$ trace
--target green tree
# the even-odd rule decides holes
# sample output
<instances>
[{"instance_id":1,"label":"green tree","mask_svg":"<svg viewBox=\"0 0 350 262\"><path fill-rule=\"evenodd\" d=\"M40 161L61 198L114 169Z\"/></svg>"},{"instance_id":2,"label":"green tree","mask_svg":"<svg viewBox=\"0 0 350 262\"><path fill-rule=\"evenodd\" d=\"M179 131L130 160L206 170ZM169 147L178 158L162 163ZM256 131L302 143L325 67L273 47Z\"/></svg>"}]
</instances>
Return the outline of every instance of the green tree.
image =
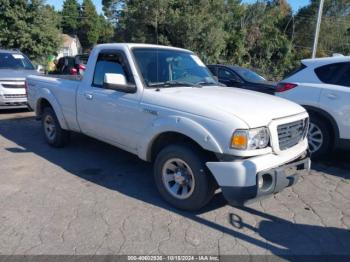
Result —
<instances>
[{"instance_id":1,"label":"green tree","mask_svg":"<svg viewBox=\"0 0 350 262\"><path fill-rule=\"evenodd\" d=\"M52 7L45 5L42 0L0 0L0 46L3 48L19 49L20 50L31 58L41 63L46 59L48 55L56 53L61 43L59 24L59 17Z\"/></svg>"},{"instance_id":2,"label":"green tree","mask_svg":"<svg viewBox=\"0 0 350 262\"><path fill-rule=\"evenodd\" d=\"M294 51L292 43L285 31L286 26L286 16L291 16L291 8L283 1L268 1L266 2L260 2L248 6L246 13L247 18L246 25L247 34L245 39L246 43L245 45L248 49L248 54L246 62L249 66L274 79L279 78L287 71L289 71L294 65Z\"/></svg>"},{"instance_id":3,"label":"green tree","mask_svg":"<svg viewBox=\"0 0 350 262\"><path fill-rule=\"evenodd\" d=\"M148 0L138 1L126 0L122 1L114 0L109 1L104 1L104 10L108 10L111 18L118 22L117 27L117 34L120 41L156 43L187 48L197 52L205 62L214 62L219 58L225 46L225 40L224 21L216 18L224 12L224 4L225 0L196 0L192 1L182 0Z\"/></svg>"},{"instance_id":4,"label":"green tree","mask_svg":"<svg viewBox=\"0 0 350 262\"><path fill-rule=\"evenodd\" d=\"M113 40L115 28L112 25L103 15L100 15L99 18L99 27L100 25L99 34L98 43L107 43L112 41Z\"/></svg>"},{"instance_id":5,"label":"green tree","mask_svg":"<svg viewBox=\"0 0 350 262\"><path fill-rule=\"evenodd\" d=\"M79 28L79 38L83 48L86 49L90 49L97 43L99 38L100 20L95 7L91 0L84 0L81 7L81 14Z\"/></svg>"},{"instance_id":6,"label":"green tree","mask_svg":"<svg viewBox=\"0 0 350 262\"><path fill-rule=\"evenodd\" d=\"M336 52L347 54L350 52L350 37L349 33L350 23L350 18L349 14L350 6L350 0L327 0L325 2L321 24L320 35L317 56L326 56ZM311 56L318 11L320 0L311 0L310 4L300 9L295 18L296 23L295 40L295 44L301 56Z\"/></svg>"},{"instance_id":7,"label":"green tree","mask_svg":"<svg viewBox=\"0 0 350 262\"><path fill-rule=\"evenodd\" d=\"M244 22L246 7L242 5L240 0L227 0L225 4L225 13L220 15L224 17L225 26L224 24L224 29L227 34L226 39L226 45L219 62L224 63L238 64L240 65L244 64L245 58L248 54L248 49L245 44L245 38L247 33L247 29Z\"/></svg>"},{"instance_id":8,"label":"green tree","mask_svg":"<svg viewBox=\"0 0 350 262\"><path fill-rule=\"evenodd\" d=\"M171 1L169 11L165 15L164 22L160 29L163 36L167 37L168 41L173 45L186 48L192 50L202 57L204 62L211 63L218 61L226 45L225 41L227 34L224 29L224 19L217 19L225 13L225 0L196 0L189 2L185 0Z\"/></svg>"},{"instance_id":9,"label":"green tree","mask_svg":"<svg viewBox=\"0 0 350 262\"><path fill-rule=\"evenodd\" d=\"M206 63L223 63L236 64L254 69L273 80L280 80L284 74L292 69L301 59L309 57L311 53L319 0L311 0L309 4L294 15L287 0L259 0L252 4L246 4L238 0L145 0L141 1L129 0L103 0L103 9L107 17L116 23L116 38L121 41L156 43L187 48L198 53ZM319 55L331 55L329 50L346 54L350 52L350 0L326 0L321 28L319 51Z\"/></svg>"},{"instance_id":10,"label":"green tree","mask_svg":"<svg viewBox=\"0 0 350 262\"><path fill-rule=\"evenodd\" d=\"M80 7L79 3L75 0L65 0L62 11L61 15L62 17L62 22L61 24L63 33L70 34L76 34L79 25Z\"/></svg>"}]
</instances>

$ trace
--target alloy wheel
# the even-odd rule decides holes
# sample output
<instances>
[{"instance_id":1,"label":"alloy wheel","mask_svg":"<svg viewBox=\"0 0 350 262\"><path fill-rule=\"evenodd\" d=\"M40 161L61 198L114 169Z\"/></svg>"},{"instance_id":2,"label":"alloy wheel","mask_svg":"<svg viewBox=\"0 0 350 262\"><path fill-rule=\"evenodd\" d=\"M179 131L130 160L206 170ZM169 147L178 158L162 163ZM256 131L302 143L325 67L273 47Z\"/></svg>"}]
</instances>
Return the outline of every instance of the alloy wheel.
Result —
<instances>
[{"instance_id":1,"label":"alloy wheel","mask_svg":"<svg viewBox=\"0 0 350 262\"><path fill-rule=\"evenodd\" d=\"M314 153L319 150L322 146L324 140L322 130L315 124L311 122L309 127L308 136L308 140L309 146L311 153Z\"/></svg>"},{"instance_id":2,"label":"alloy wheel","mask_svg":"<svg viewBox=\"0 0 350 262\"><path fill-rule=\"evenodd\" d=\"M166 161L163 166L162 171L162 180L165 187L168 192L174 197L178 199L185 199L189 198L192 194L194 190L195 186L195 181L193 173L191 169L188 164L184 161L178 158L173 158Z\"/></svg>"},{"instance_id":3,"label":"alloy wheel","mask_svg":"<svg viewBox=\"0 0 350 262\"><path fill-rule=\"evenodd\" d=\"M56 134L56 128L54 120L52 116L47 114L44 120L44 130L46 135L48 139L52 141L55 138Z\"/></svg>"}]
</instances>

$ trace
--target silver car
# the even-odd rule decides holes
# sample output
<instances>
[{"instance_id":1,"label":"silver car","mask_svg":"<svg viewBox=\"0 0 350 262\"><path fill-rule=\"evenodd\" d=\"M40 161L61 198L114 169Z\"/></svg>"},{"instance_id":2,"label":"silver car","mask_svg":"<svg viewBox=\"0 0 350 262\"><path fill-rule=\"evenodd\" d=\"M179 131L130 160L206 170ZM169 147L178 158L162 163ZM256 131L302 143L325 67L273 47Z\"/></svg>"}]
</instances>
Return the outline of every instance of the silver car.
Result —
<instances>
[{"instance_id":1,"label":"silver car","mask_svg":"<svg viewBox=\"0 0 350 262\"><path fill-rule=\"evenodd\" d=\"M25 86L25 78L29 75L38 74L34 66L31 62L25 55L18 51L8 50L4 50L0 49L0 109L21 108L27 108L27 98Z\"/></svg>"}]
</instances>

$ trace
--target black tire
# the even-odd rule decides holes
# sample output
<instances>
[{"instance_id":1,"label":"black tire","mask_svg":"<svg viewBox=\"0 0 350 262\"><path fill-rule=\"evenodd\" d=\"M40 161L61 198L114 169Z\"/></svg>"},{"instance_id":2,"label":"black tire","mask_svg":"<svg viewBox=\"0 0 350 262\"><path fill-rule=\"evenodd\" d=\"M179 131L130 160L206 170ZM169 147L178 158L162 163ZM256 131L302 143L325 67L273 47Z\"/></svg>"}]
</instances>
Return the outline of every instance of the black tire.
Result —
<instances>
[{"instance_id":1,"label":"black tire","mask_svg":"<svg viewBox=\"0 0 350 262\"><path fill-rule=\"evenodd\" d=\"M170 204L179 209L192 211L201 209L203 207L211 200L214 195L216 187L214 179L205 165L205 158L201 156L200 152L194 148L179 144L180 145L170 145L161 150L157 155L154 164L154 176L156 185L162 197ZM193 192L185 199L179 199L173 196L168 190L163 179L162 171L165 164L172 159L179 159L185 162L192 172L194 180Z\"/></svg>"},{"instance_id":2,"label":"black tire","mask_svg":"<svg viewBox=\"0 0 350 262\"><path fill-rule=\"evenodd\" d=\"M332 147L331 126L322 118L316 115L311 113L310 116L310 126L308 138L309 140L309 147L312 152L311 157L314 159L318 159L323 157L330 153ZM312 129L313 124L321 133L321 135L317 136L314 137L317 138L321 138L322 136L322 142L318 149L315 150L317 151L313 151L314 147L313 142L311 138L313 133L314 135L315 133Z\"/></svg>"},{"instance_id":3,"label":"black tire","mask_svg":"<svg viewBox=\"0 0 350 262\"><path fill-rule=\"evenodd\" d=\"M69 140L69 132L65 130L64 131L61 127L54 111L51 107L47 107L43 109L42 120L42 126L44 134L45 137L48 144L54 147L63 147ZM53 127L54 127L55 131L53 135L51 136L48 135L48 131L44 129L46 129L45 121L49 121L47 120L50 119Z\"/></svg>"}]
</instances>

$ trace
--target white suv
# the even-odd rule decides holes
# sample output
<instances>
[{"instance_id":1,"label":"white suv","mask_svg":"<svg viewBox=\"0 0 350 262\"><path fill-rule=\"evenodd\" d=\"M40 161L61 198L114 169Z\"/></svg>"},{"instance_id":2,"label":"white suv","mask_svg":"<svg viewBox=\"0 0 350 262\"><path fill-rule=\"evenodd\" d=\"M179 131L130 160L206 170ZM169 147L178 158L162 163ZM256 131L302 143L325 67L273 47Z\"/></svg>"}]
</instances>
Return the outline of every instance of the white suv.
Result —
<instances>
[{"instance_id":1,"label":"white suv","mask_svg":"<svg viewBox=\"0 0 350 262\"><path fill-rule=\"evenodd\" d=\"M309 142L309 146L314 157L324 156L330 150L337 148L350 149L350 56L338 56L334 57L302 60L299 68L278 84L277 93L278 96L291 100L298 103L306 108L310 115Z\"/></svg>"}]
</instances>

